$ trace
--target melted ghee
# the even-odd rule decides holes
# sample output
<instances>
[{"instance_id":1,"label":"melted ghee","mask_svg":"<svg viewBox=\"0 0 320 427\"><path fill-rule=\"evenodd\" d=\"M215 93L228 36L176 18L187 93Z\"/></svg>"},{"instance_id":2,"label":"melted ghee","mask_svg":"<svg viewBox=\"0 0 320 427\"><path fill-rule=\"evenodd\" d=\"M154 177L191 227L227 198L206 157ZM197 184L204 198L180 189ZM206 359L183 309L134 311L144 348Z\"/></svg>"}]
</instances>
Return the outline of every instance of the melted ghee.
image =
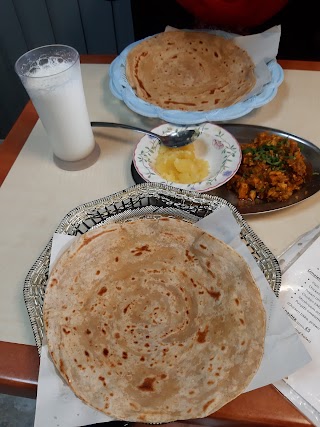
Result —
<instances>
[{"instance_id":1,"label":"melted ghee","mask_svg":"<svg viewBox=\"0 0 320 427\"><path fill-rule=\"evenodd\" d=\"M193 184L204 180L209 175L209 165L208 161L196 157L195 148L194 143L183 147L175 148L169 148L161 145L154 165L155 169L159 175L168 181L185 184Z\"/></svg>"}]
</instances>

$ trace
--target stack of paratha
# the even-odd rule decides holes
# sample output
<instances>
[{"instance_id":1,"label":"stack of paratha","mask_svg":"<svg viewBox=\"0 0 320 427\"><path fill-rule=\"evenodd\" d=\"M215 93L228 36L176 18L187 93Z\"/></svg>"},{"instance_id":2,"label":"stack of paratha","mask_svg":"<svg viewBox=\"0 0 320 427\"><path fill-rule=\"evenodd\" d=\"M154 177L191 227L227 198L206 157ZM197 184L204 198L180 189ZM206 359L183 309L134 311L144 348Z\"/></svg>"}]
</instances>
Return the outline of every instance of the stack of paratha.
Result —
<instances>
[{"instance_id":1,"label":"stack of paratha","mask_svg":"<svg viewBox=\"0 0 320 427\"><path fill-rule=\"evenodd\" d=\"M245 390L258 368L263 354L265 333L265 314L259 291L244 260L230 247L195 226L177 219L163 218L136 220L122 224L110 224L88 232L76 240L57 262L49 278L44 304L44 320L50 354L57 368L77 396L91 406L115 418L131 421L160 422L204 417L215 411Z\"/></svg>"},{"instance_id":2,"label":"stack of paratha","mask_svg":"<svg viewBox=\"0 0 320 427\"><path fill-rule=\"evenodd\" d=\"M143 41L137 45L129 52L126 62L126 73L127 79L139 98L166 109L190 111L206 111L231 106L240 100L251 91L255 84L254 65L249 55L232 41L206 32L168 31L152 37Z\"/></svg>"}]
</instances>

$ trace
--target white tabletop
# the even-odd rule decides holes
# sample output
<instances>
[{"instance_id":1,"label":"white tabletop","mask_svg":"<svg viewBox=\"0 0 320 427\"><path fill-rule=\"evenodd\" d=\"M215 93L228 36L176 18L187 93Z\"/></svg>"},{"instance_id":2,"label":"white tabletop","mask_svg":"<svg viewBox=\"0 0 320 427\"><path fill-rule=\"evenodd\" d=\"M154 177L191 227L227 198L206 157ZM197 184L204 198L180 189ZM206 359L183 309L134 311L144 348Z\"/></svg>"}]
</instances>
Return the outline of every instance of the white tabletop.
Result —
<instances>
[{"instance_id":1,"label":"white tabletop","mask_svg":"<svg viewBox=\"0 0 320 427\"><path fill-rule=\"evenodd\" d=\"M130 166L135 144L141 136L133 132L116 129L95 129L96 140L101 150L100 158L93 166L83 171L71 172L64 171L56 167L52 160L52 155L42 123L38 121L2 186L0 190L0 222L2 226L0 242L0 340L26 344L35 344L22 293L25 276L49 240L63 216L75 206L113 193L134 185L130 170ZM320 91L320 72L286 70L285 79L274 100L267 105L234 122L261 125L281 129L309 140L320 147L318 135L320 111L320 103L318 95ZM320 192L301 203L283 210L257 215L247 215L246 219L257 234L272 251L277 256L302 234L320 223ZM109 121L133 124L150 129L161 123L158 119L149 119L132 112L120 101L113 97L108 88L108 66L87 64L82 66L82 74L90 117L91 121Z\"/></svg>"}]
</instances>

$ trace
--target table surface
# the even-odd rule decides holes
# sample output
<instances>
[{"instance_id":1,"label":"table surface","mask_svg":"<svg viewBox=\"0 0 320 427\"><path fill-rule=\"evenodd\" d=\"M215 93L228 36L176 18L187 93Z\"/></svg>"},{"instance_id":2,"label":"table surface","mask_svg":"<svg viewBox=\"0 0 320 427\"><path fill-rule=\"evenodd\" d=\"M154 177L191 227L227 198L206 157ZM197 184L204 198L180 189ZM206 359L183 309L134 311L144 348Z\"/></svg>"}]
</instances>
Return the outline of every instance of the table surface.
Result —
<instances>
[{"instance_id":1,"label":"table surface","mask_svg":"<svg viewBox=\"0 0 320 427\"><path fill-rule=\"evenodd\" d=\"M118 133L113 130L95 130L95 138L101 149L99 161L88 170L76 172L61 171L53 165L49 144L43 143L47 136L30 101L0 148L0 221L4 224L0 248L0 392L35 398L39 365L39 358L35 347L29 320L23 303L22 288L25 275L51 236L62 217L76 205L119 191L134 184L129 170L134 147L139 137L124 132ZM269 104L233 122L262 125L285 130L311 141L320 147L318 136L318 125L320 106L317 94L320 89L320 63L295 61L279 61L285 72L285 79L276 96ZM222 425L249 425L306 426L313 425L271 385L241 395L205 420L195 420L187 423L216 425L214 419L225 420ZM111 121L131 124L151 129L162 121L142 117L132 112L121 102L115 99L108 90L108 68L105 64L110 63L114 56L90 56L82 56L82 73L89 114L92 121ZM245 216L248 223L273 252L277 256L303 233L318 225L320 214L320 193L290 208L270 213Z\"/></svg>"}]
</instances>

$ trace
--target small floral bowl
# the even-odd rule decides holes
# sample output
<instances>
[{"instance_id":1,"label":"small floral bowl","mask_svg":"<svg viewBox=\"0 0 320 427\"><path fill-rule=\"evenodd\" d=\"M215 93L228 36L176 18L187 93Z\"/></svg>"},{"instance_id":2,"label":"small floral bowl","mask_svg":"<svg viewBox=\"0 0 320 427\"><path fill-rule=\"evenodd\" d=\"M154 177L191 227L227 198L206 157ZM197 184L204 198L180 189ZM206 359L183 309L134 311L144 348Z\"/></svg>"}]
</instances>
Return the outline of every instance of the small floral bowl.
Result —
<instances>
[{"instance_id":1,"label":"small floral bowl","mask_svg":"<svg viewBox=\"0 0 320 427\"><path fill-rule=\"evenodd\" d=\"M209 165L209 174L203 181L191 184L182 184L174 182L169 182L159 175L154 168L155 161L157 157L160 145L159 140L154 137L148 136L144 136L138 143L135 149L133 161L135 168L141 177L146 181L167 184L181 189L190 190L195 190L201 192L206 192L216 188L226 183L237 171L240 165L242 157L241 147L237 140L229 133L221 127L210 123L205 123L198 126L188 126L187 129L197 129L199 132L199 138L194 142L196 156L208 161ZM170 124L164 124L152 130L155 134L166 135L182 127Z\"/></svg>"}]
</instances>

